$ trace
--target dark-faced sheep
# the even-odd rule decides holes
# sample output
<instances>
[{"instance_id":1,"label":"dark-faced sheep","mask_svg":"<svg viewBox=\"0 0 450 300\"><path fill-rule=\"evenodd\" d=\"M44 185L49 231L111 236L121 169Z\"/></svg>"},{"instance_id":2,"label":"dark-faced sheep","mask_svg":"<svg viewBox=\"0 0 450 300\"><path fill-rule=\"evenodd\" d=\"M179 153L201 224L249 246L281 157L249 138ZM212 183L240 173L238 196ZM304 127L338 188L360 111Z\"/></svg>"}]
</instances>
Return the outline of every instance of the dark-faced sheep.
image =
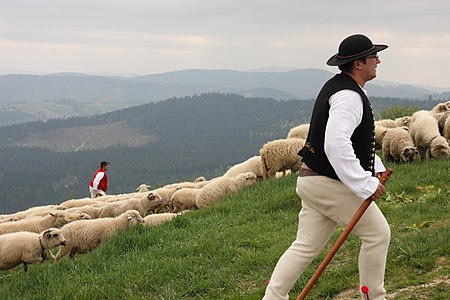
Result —
<instances>
[{"instance_id":1,"label":"dark-faced sheep","mask_svg":"<svg viewBox=\"0 0 450 300\"><path fill-rule=\"evenodd\" d=\"M414 145L413 139L408 131L408 127L397 127L388 129L384 137L382 147L382 153L383 157L386 161L391 162L401 163L406 162L410 163L414 162L418 153L417 149Z\"/></svg>"}]
</instances>

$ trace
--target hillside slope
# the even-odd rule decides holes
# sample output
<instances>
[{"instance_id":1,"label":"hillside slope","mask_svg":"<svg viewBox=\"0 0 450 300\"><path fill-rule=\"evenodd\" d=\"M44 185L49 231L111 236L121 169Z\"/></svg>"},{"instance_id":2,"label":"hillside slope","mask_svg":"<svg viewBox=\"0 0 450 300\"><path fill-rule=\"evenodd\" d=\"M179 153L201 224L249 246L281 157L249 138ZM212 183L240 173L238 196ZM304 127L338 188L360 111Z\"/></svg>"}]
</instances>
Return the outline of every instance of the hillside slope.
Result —
<instances>
[{"instance_id":1,"label":"hillside slope","mask_svg":"<svg viewBox=\"0 0 450 300\"><path fill-rule=\"evenodd\" d=\"M295 237L300 200L295 192L295 175L280 179L266 180L229 197L212 207L192 212L159 226L147 228L133 228L112 238L91 253L79 256L73 261L66 258L56 263L48 262L41 265L31 265L26 277L21 267L0 273L0 294L6 299L199 299L261 299L268 279L277 260ZM448 275L450 271L449 249L450 227L448 216L450 191L448 187L448 176L450 169L448 161L434 161L422 164L402 165L390 165L395 170L387 185L389 193L380 200L379 204L391 226L392 236L387 266L386 287L391 299L445 299L449 286ZM311 299L356 299L358 283L357 264L356 259L360 244L357 238L350 236L309 294ZM290 294L292 299L297 296L331 246L332 242L299 280ZM339 227L332 240L336 239L343 229Z\"/></svg>"}]
</instances>

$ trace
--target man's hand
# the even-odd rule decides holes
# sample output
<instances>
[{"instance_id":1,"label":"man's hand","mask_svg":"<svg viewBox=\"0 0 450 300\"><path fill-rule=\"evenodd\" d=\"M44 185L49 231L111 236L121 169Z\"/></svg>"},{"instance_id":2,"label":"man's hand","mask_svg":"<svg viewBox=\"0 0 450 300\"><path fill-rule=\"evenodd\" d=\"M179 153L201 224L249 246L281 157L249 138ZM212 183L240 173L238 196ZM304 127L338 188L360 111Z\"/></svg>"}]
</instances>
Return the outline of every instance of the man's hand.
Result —
<instances>
[{"instance_id":1,"label":"man's hand","mask_svg":"<svg viewBox=\"0 0 450 300\"><path fill-rule=\"evenodd\" d=\"M386 191L385 187L384 186L381 182L379 182L376 190L371 196L372 201L375 201L381 197Z\"/></svg>"}]
</instances>

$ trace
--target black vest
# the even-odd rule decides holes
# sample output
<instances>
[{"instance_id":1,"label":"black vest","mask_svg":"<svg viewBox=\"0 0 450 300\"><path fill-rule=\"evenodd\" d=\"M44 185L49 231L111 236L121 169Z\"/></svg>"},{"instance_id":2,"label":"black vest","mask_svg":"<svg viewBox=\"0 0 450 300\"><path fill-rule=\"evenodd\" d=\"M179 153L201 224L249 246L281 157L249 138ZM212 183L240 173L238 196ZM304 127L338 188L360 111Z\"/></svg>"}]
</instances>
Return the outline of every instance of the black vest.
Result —
<instances>
[{"instance_id":1,"label":"black vest","mask_svg":"<svg viewBox=\"0 0 450 300\"><path fill-rule=\"evenodd\" d=\"M374 123L373 114L370 102L364 92L356 82L348 75L341 73L336 75L325 83L316 100L311 118L310 127L305 146L299 153L303 160L311 169L320 174L339 180L324 151L324 145L325 129L328 121L330 108L329 99L332 95L341 90L347 89L352 90L360 94L363 104L363 112L362 121L354 131L351 137L352 144L357 158L359 159L360 163L364 170L374 173L375 146L374 133Z\"/></svg>"}]
</instances>

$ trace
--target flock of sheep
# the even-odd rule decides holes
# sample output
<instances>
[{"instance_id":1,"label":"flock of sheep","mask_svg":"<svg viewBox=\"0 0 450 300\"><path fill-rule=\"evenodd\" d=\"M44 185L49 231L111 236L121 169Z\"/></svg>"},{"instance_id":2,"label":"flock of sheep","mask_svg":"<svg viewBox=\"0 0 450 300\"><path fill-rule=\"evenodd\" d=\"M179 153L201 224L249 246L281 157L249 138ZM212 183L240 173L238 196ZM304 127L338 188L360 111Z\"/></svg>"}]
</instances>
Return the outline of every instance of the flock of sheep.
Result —
<instances>
[{"instance_id":1,"label":"flock of sheep","mask_svg":"<svg viewBox=\"0 0 450 300\"><path fill-rule=\"evenodd\" d=\"M231 167L221 176L208 180L202 176L191 182L181 182L169 184L151 191L148 185L143 184L138 187L136 192L116 195L107 195L93 199L87 198L67 200L59 204L35 207L8 215L0 215L0 270L7 270L22 264L26 272L28 264L44 261L48 252L55 261L67 255L73 259L77 253L83 254L92 250L108 238L127 228L140 224L147 226L154 226L170 220L191 210L203 208L220 201L224 198L264 179L278 177L299 170L302 162L297 153L304 145L310 124L302 124L291 129L286 138L270 141L263 145L259 154ZM422 111L394 120L381 120L375 122L375 139L382 151L383 158L387 161L402 162L413 162L419 152L422 159L431 158L448 159L450 152L450 101L435 106L432 111ZM51 250L55 247L59 247L55 256Z\"/></svg>"}]
</instances>

